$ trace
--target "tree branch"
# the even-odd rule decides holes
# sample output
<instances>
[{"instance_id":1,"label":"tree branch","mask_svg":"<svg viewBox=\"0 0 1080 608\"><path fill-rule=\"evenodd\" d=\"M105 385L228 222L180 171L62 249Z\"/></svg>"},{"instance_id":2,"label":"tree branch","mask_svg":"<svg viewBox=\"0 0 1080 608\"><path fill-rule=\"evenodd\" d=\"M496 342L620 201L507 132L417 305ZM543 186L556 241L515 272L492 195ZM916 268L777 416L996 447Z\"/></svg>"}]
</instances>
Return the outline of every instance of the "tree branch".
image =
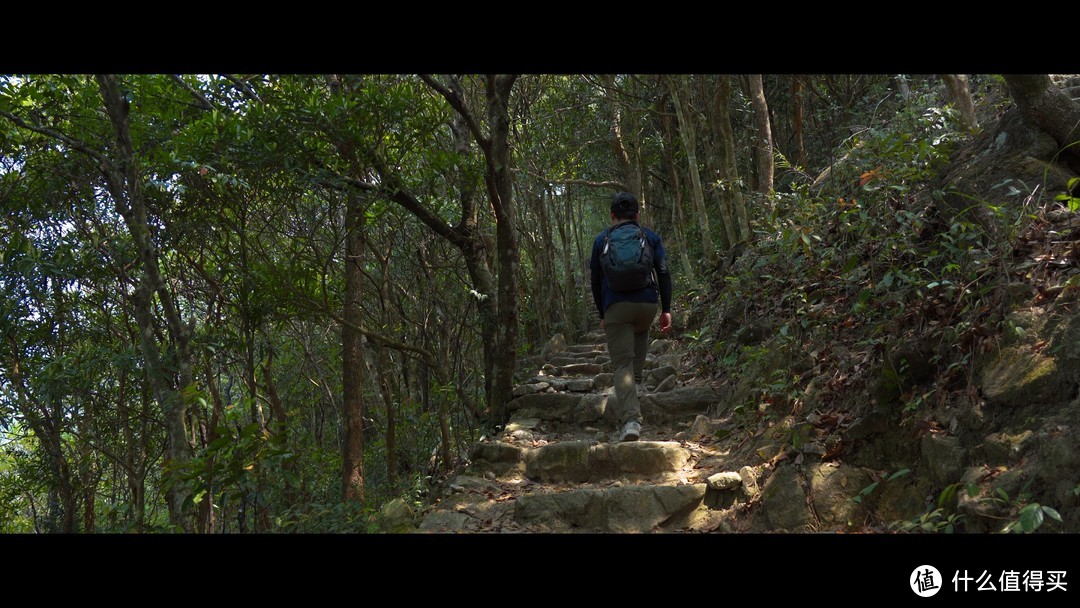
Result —
<instances>
[{"instance_id":1,"label":"tree branch","mask_svg":"<svg viewBox=\"0 0 1080 608\"><path fill-rule=\"evenodd\" d=\"M112 170L112 166L108 159L101 153L93 149L87 144L54 130L29 123L17 116L4 111L0 110L0 115L16 125L31 131L54 138L68 145L74 149L84 153L91 157L98 162L100 170L106 173Z\"/></svg>"},{"instance_id":2,"label":"tree branch","mask_svg":"<svg viewBox=\"0 0 1080 608\"><path fill-rule=\"evenodd\" d=\"M397 203L412 213L432 230L452 243L460 244L461 235L451 227L440 217L429 209L411 193L400 186L394 174L388 171L381 159L374 157L370 160L376 170L380 175L385 185L378 188L382 195Z\"/></svg>"},{"instance_id":3,"label":"tree branch","mask_svg":"<svg viewBox=\"0 0 1080 608\"><path fill-rule=\"evenodd\" d=\"M251 86L247 82L242 80L231 74L223 74L221 75L234 84L237 89L247 98L262 104L263 102Z\"/></svg>"},{"instance_id":4,"label":"tree branch","mask_svg":"<svg viewBox=\"0 0 1080 608\"><path fill-rule=\"evenodd\" d=\"M526 169L519 169L515 168L514 171L523 171L528 174L543 181L554 184L573 185L580 185L599 188L615 188L621 190L628 190L624 183L616 181L594 181L579 179L553 179Z\"/></svg>"},{"instance_id":5,"label":"tree branch","mask_svg":"<svg viewBox=\"0 0 1080 608\"><path fill-rule=\"evenodd\" d=\"M199 102L200 106L207 110L213 110L214 108L213 104L204 96L179 76L174 74L169 77L191 95Z\"/></svg>"},{"instance_id":6,"label":"tree branch","mask_svg":"<svg viewBox=\"0 0 1080 608\"><path fill-rule=\"evenodd\" d=\"M406 353L413 353L424 363L433 367L438 367L435 357L429 352L419 347L408 345L345 320L341 315L334 312L331 308L322 306L309 298L305 298L302 302L308 310L323 314L340 325L348 327L384 346Z\"/></svg>"},{"instance_id":7,"label":"tree branch","mask_svg":"<svg viewBox=\"0 0 1080 608\"><path fill-rule=\"evenodd\" d=\"M452 90L445 87L428 74L420 74L421 79L430 87L446 99L455 110L464 118L477 142L486 152L490 146L490 141L484 134L475 118L465 105L463 97L460 93L460 90Z\"/></svg>"}]
</instances>

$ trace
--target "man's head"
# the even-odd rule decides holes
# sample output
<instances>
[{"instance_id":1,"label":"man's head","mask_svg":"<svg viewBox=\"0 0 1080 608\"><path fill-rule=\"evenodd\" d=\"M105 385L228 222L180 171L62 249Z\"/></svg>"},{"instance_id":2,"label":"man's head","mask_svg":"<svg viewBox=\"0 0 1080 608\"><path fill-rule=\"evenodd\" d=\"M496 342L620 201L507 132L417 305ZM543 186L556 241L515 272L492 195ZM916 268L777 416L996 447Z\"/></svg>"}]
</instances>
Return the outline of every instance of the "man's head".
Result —
<instances>
[{"instance_id":1,"label":"man's head","mask_svg":"<svg viewBox=\"0 0 1080 608\"><path fill-rule=\"evenodd\" d=\"M632 220L637 219L639 209L637 199L633 194L623 191L615 194L612 200L611 209L611 215L613 220Z\"/></svg>"}]
</instances>

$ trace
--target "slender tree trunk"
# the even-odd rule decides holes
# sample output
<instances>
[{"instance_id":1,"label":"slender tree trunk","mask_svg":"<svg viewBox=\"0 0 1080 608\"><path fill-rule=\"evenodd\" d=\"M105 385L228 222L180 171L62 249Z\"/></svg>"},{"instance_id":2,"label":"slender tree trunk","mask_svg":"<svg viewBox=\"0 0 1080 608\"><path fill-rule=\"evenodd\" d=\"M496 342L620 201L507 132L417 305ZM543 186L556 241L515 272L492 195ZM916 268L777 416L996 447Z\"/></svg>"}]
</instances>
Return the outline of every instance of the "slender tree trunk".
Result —
<instances>
[{"instance_id":1,"label":"slender tree trunk","mask_svg":"<svg viewBox=\"0 0 1080 608\"><path fill-rule=\"evenodd\" d=\"M979 129L972 97L969 89L968 76L964 74L941 74L940 76L947 87L949 100L959 112L961 120L961 125L967 132L974 133Z\"/></svg>"},{"instance_id":2,"label":"slender tree trunk","mask_svg":"<svg viewBox=\"0 0 1080 608\"><path fill-rule=\"evenodd\" d=\"M731 77L726 75L720 75L714 100L713 125L717 142L717 152L721 160L721 178L726 186L721 192L721 215L725 231L724 250L728 249L749 238L749 223L741 189L737 166L737 160L731 123L729 106L732 92Z\"/></svg>"},{"instance_id":3,"label":"slender tree trunk","mask_svg":"<svg viewBox=\"0 0 1080 608\"><path fill-rule=\"evenodd\" d=\"M699 228L706 265L711 268L715 267L717 259L716 250L712 240L708 217L696 154L696 131L691 119L690 94L686 76L669 76L668 85L677 116L679 132L687 159L688 171L691 179L690 190L695 212L698 217Z\"/></svg>"},{"instance_id":4,"label":"slender tree trunk","mask_svg":"<svg viewBox=\"0 0 1080 608\"><path fill-rule=\"evenodd\" d=\"M561 312L566 322L564 330L565 335L569 338L578 329L577 312L579 308L576 303L580 298L574 265L572 261L573 255L572 245L568 231L568 224L573 221L569 198L564 196L565 202L564 208L561 212L553 206L552 210L556 218L555 222L559 235L559 249L566 288L562 295L561 304ZM550 189L545 189L546 201L554 203L555 199Z\"/></svg>"},{"instance_id":5,"label":"slender tree trunk","mask_svg":"<svg viewBox=\"0 0 1080 608\"><path fill-rule=\"evenodd\" d=\"M213 374L211 361L208 357L204 364L204 376L211 398L211 413L207 433L207 445L213 443L218 437L218 429L224 414L224 408L217 379ZM205 498L200 505L199 520L203 532L209 534L215 532L215 516L213 505L216 488L212 473L216 459L215 455L210 455L206 460L204 472L207 481Z\"/></svg>"},{"instance_id":6,"label":"slender tree trunk","mask_svg":"<svg viewBox=\"0 0 1080 608\"><path fill-rule=\"evenodd\" d=\"M585 277L589 276L590 255L586 255L587 235L583 234L585 229L584 205L579 204L575 206L571 200L568 192L567 203L572 210L576 206L577 220L572 222L571 229L572 233L576 230L577 237L573 239L577 245L577 267L582 276L580 284L584 286L589 285L589 280ZM589 313L593 305L591 297L587 296L579 298L580 306L581 331L587 330ZM588 246L592 246L590 241Z\"/></svg>"},{"instance_id":7,"label":"slender tree trunk","mask_svg":"<svg viewBox=\"0 0 1080 608\"><path fill-rule=\"evenodd\" d=\"M774 171L773 142L772 132L769 119L769 113L763 88L762 74L750 74L748 78L751 100L754 111L755 138L754 145L756 156L757 191L762 194L767 194L773 191Z\"/></svg>"},{"instance_id":8,"label":"slender tree trunk","mask_svg":"<svg viewBox=\"0 0 1080 608\"><path fill-rule=\"evenodd\" d=\"M688 284L696 284L696 278L689 256L684 235L684 225L682 192L674 155L675 142L674 144L672 119L669 113L661 113L661 120L665 163L671 186L673 198L672 211L672 223L684 275Z\"/></svg>"},{"instance_id":9,"label":"slender tree trunk","mask_svg":"<svg viewBox=\"0 0 1080 608\"><path fill-rule=\"evenodd\" d=\"M344 501L364 502L364 472L363 401L364 367L362 348L363 336L357 329L363 325L362 310L362 267L364 255L364 231L365 215L363 207L355 194L351 192L347 197L346 220L346 246L344 270L345 286L342 333L343 398L342 415L344 432L342 474Z\"/></svg>"},{"instance_id":10,"label":"slender tree trunk","mask_svg":"<svg viewBox=\"0 0 1080 608\"><path fill-rule=\"evenodd\" d=\"M806 168L806 162L803 132L804 115L803 98L803 84L800 76L792 76L792 89L794 113L794 134L797 153L797 166L801 168Z\"/></svg>"},{"instance_id":11,"label":"slender tree trunk","mask_svg":"<svg viewBox=\"0 0 1080 608\"><path fill-rule=\"evenodd\" d=\"M243 341L244 371L244 382L250 401L250 414L253 422L258 423L260 431L266 428L266 423L260 402L256 377L255 354L256 347L255 334L256 330L250 298L253 290L253 285L248 257L246 206L241 203L237 211L238 219L237 235L239 240L239 257L241 277L241 286L238 294L240 314L241 333Z\"/></svg>"},{"instance_id":12,"label":"slender tree trunk","mask_svg":"<svg viewBox=\"0 0 1080 608\"><path fill-rule=\"evenodd\" d=\"M67 534L73 533L76 511L76 491L74 487L72 470L64 453L63 427L65 418L64 409L64 399L70 397L62 390L57 390L49 399L49 410L39 427L44 433L39 435L51 458L53 474L57 482L59 505L60 532ZM51 280L54 308L51 325L53 329L50 334L57 337L53 346L53 355L58 360L63 360L66 355L66 338L65 305L61 280Z\"/></svg>"},{"instance_id":13,"label":"slender tree trunk","mask_svg":"<svg viewBox=\"0 0 1080 608\"><path fill-rule=\"evenodd\" d=\"M612 146L615 157L627 186L638 198L643 211L645 206L645 195L642 175L637 156L638 143L634 134L625 134L622 124L625 110L622 103L618 97L614 75L602 75L604 97L608 103L612 135Z\"/></svg>"},{"instance_id":14,"label":"slender tree trunk","mask_svg":"<svg viewBox=\"0 0 1080 608\"><path fill-rule=\"evenodd\" d=\"M144 531L145 521L144 500L144 476L142 472L145 466L144 462L145 452L140 442L136 441L134 429L132 423L135 417L129 409L126 396L127 376L126 369L121 369L118 384L118 393L117 408L120 416L121 430L124 438L125 450L125 469L133 516L133 532L140 533ZM143 393L143 410L148 410L149 395L144 388Z\"/></svg>"},{"instance_id":15,"label":"slender tree trunk","mask_svg":"<svg viewBox=\"0 0 1080 608\"><path fill-rule=\"evenodd\" d=\"M537 217L540 228L538 237L541 245L534 255L536 268L540 272L534 272L534 280L530 282L535 288L534 299L536 303L537 325L538 335L534 337L540 341L552 336L551 318L563 318L557 315L562 299L559 290L560 283L555 276L555 256L554 231L548 208L548 201L545 190L541 190L534 199ZM522 234L528 234L527 226L523 226Z\"/></svg>"},{"instance_id":16,"label":"slender tree trunk","mask_svg":"<svg viewBox=\"0 0 1080 608\"><path fill-rule=\"evenodd\" d=\"M267 395L275 428L273 430L274 434L283 436L287 435L287 413L278 393L273 376L273 363L275 355L275 350L270 340L270 336L264 333L264 338L268 349L266 362L263 366L264 389Z\"/></svg>"},{"instance_id":17,"label":"slender tree trunk","mask_svg":"<svg viewBox=\"0 0 1080 608\"><path fill-rule=\"evenodd\" d=\"M92 534L95 530L95 510L97 482L101 474L98 469L94 450L89 441L80 442L78 466L82 489L83 515L82 532ZM79 432L82 437L91 437L94 433L94 422L96 405L93 399L86 401L84 418L81 422Z\"/></svg>"},{"instance_id":18,"label":"slender tree trunk","mask_svg":"<svg viewBox=\"0 0 1080 608\"><path fill-rule=\"evenodd\" d=\"M395 389L391 380L392 366L389 356L389 348L379 344L377 355L377 371L379 379L379 388L382 395L386 413L385 430L385 439L388 484L392 488L396 487L399 473L398 469L396 428L394 395L398 393ZM390 276L389 267L390 253L379 259L381 270L381 279L379 283L380 315L381 325L385 328L391 327L392 323L390 316L389 301L390 289L389 280Z\"/></svg>"},{"instance_id":19,"label":"slender tree trunk","mask_svg":"<svg viewBox=\"0 0 1080 608\"><path fill-rule=\"evenodd\" d=\"M112 75L98 76L98 82L114 132L116 153L115 166L103 160L100 164L111 196L133 239L143 273L134 295L136 318L140 327L141 346L147 363L147 370L164 418L166 434L166 449L163 475L168 481L167 497L171 522L177 529L189 533L193 531L193 517L183 508L191 490L182 476L191 457L185 422L187 403L182 391L192 384L191 337L194 329L184 323L173 296L160 273L160 264L157 248L150 233L148 212L142 190L142 181L131 137L129 119L129 103L122 93L116 77ZM169 345L167 351L167 361L163 361L153 324L154 307L151 294L156 295L167 324Z\"/></svg>"}]
</instances>

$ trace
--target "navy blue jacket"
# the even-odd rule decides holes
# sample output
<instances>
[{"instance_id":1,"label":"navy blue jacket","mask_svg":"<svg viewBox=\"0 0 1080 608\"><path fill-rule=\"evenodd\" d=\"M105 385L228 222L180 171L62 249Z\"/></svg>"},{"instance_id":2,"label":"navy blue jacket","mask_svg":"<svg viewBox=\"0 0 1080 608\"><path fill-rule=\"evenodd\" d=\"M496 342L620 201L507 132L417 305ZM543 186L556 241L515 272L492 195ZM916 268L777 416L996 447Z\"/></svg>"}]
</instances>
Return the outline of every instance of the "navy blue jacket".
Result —
<instances>
[{"instance_id":1,"label":"navy blue jacket","mask_svg":"<svg viewBox=\"0 0 1080 608\"><path fill-rule=\"evenodd\" d=\"M591 285L595 304L602 320L607 308L613 303L622 302L662 303L662 312L671 312L671 280L667 265L666 254L660 235L645 227L641 228L654 248L654 259L655 279L651 284L640 290L625 292L614 292L609 288L600 263L600 255L607 232L607 228L594 239L590 265L591 269ZM638 223L632 221L627 223Z\"/></svg>"}]
</instances>

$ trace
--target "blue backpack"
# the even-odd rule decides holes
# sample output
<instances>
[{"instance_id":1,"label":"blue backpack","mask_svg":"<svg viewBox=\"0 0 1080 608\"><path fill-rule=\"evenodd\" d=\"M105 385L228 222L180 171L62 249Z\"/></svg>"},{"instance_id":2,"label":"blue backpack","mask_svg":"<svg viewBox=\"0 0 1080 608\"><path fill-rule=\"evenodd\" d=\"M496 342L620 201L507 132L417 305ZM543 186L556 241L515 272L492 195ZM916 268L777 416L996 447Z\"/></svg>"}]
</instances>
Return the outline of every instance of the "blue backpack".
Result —
<instances>
[{"instance_id":1,"label":"blue backpack","mask_svg":"<svg viewBox=\"0 0 1080 608\"><path fill-rule=\"evenodd\" d=\"M635 222L625 222L612 227L606 231L603 245L600 255L600 262L609 287L613 291L633 291L643 289L651 284L654 261L654 252L653 247L640 225Z\"/></svg>"}]
</instances>

